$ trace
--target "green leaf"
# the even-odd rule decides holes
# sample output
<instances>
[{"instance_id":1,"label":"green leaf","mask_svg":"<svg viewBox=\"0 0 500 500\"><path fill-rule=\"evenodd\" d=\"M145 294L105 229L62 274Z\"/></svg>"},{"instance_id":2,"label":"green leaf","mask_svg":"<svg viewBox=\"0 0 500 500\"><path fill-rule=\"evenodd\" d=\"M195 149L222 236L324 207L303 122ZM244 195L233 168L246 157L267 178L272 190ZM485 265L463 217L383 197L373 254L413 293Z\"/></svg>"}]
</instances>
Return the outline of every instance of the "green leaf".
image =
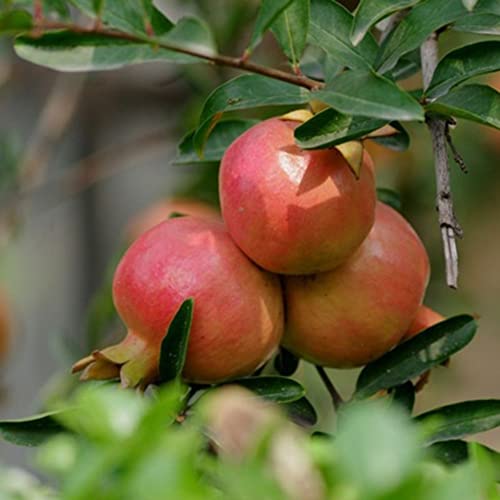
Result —
<instances>
[{"instance_id":1,"label":"green leaf","mask_svg":"<svg viewBox=\"0 0 500 500\"><path fill-rule=\"evenodd\" d=\"M245 53L250 54L255 49L262 39L263 35L270 27L280 14L291 4L293 0L261 0L261 5L251 38L250 42Z\"/></svg>"},{"instance_id":2,"label":"green leaf","mask_svg":"<svg viewBox=\"0 0 500 500\"><path fill-rule=\"evenodd\" d=\"M230 119L218 122L209 136L205 145L203 159L196 153L193 140L195 132L194 130L188 133L182 140L178 147L178 152L173 164L192 164L210 162L219 162L228 146L238 137L244 132L260 121L256 120Z\"/></svg>"},{"instance_id":3,"label":"green leaf","mask_svg":"<svg viewBox=\"0 0 500 500\"><path fill-rule=\"evenodd\" d=\"M413 120L424 121L424 110L416 100L390 80L371 71L361 70L344 71L324 88L314 93L314 98L325 102L337 110L343 113L390 120L400 120L404 121Z\"/></svg>"},{"instance_id":4,"label":"green leaf","mask_svg":"<svg viewBox=\"0 0 500 500\"><path fill-rule=\"evenodd\" d=\"M500 35L500 16L498 15L487 13L489 14L470 14L461 18L454 23L452 27L453 30L458 31L482 34L491 35Z\"/></svg>"},{"instance_id":5,"label":"green leaf","mask_svg":"<svg viewBox=\"0 0 500 500\"><path fill-rule=\"evenodd\" d=\"M392 401L396 404L405 409L411 414L413 410L415 402L415 389L413 384L409 381L405 383L397 386L391 390Z\"/></svg>"},{"instance_id":6,"label":"green leaf","mask_svg":"<svg viewBox=\"0 0 500 500\"><path fill-rule=\"evenodd\" d=\"M407 53L419 47L431 33L466 16L468 12L461 0L424 0L415 6L386 39L380 51L377 64L379 72L384 73L393 68L401 57ZM495 0L480 0L475 12L491 12L496 9Z\"/></svg>"},{"instance_id":7,"label":"green leaf","mask_svg":"<svg viewBox=\"0 0 500 500\"><path fill-rule=\"evenodd\" d=\"M281 347L277 355L274 360L274 367L279 374L285 376L290 376L294 374L297 369L299 365L300 361L296 356L283 347Z\"/></svg>"},{"instance_id":8,"label":"green leaf","mask_svg":"<svg viewBox=\"0 0 500 500\"><path fill-rule=\"evenodd\" d=\"M477 400L469 401L453 404L438 408L417 416L416 419L420 424L429 424L432 433L426 438L426 444L431 444L437 442L457 439L468 435L487 431L500 426L500 400L490 399L485 400Z\"/></svg>"},{"instance_id":9,"label":"green leaf","mask_svg":"<svg viewBox=\"0 0 500 500\"><path fill-rule=\"evenodd\" d=\"M397 133L390 134L373 137L369 138L383 146L395 151L404 151L408 149L410 142L410 137L408 133L404 127L397 122L391 122L390 124L393 128L397 130Z\"/></svg>"},{"instance_id":10,"label":"green leaf","mask_svg":"<svg viewBox=\"0 0 500 500\"><path fill-rule=\"evenodd\" d=\"M291 420L292 420L297 424L303 426L311 426L316 424L318 419L316 411L314 407L306 397L303 397L294 401L280 404L280 407L285 410Z\"/></svg>"},{"instance_id":11,"label":"green leaf","mask_svg":"<svg viewBox=\"0 0 500 500\"><path fill-rule=\"evenodd\" d=\"M391 189L385 188L377 188L377 196L378 200L388 205L398 212L401 212L402 204L400 194L395 191Z\"/></svg>"},{"instance_id":12,"label":"green leaf","mask_svg":"<svg viewBox=\"0 0 500 500\"><path fill-rule=\"evenodd\" d=\"M487 73L498 71L500 68L500 41L485 41L465 46L451 52L444 57L439 63L434 73L433 77L426 94L430 99L440 97L445 94L452 88L470 78Z\"/></svg>"},{"instance_id":13,"label":"green leaf","mask_svg":"<svg viewBox=\"0 0 500 500\"><path fill-rule=\"evenodd\" d=\"M362 117L354 117L337 111L331 108L327 108L316 115L312 118L296 128L294 133L297 144L304 149L316 149L327 148L362 137L383 126L388 122L384 120Z\"/></svg>"},{"instance_id":14,"label":"green leaf","mask_svg":"<svg viewBox=\"0 0 500 500\"><path fill-rule=\"evenodd\" d=\"M105 0L105 5L100 17L101 22L105 25L120 31L142 35L148 35L146 28L146 20L150 21L156 36L162 35L171 29L173 25L153 4L152 0L148 0L144 2L135 0ZM70 0L70 2L91 18L96 18L96 0Z\"/></svg>"},{"instance_id":15,"label":"green leaf","mask_svg":"<svg viewBox=\"0 0 500 500\"><path fill-rule=\"evenodd\" d=\"M33 26L32 16L27 12L23 10L11 10L4 12L0 12L0 35L14 35L31 30Z\"/></svg>"},{"instance_id":16,"label":"green leaf","mask_svg":"<svg viewBox=\"0 0 500 500\"><path fill-rule=\"evenodd\" d=\"M205 102L200 118L200 124L195 133L194 140L195 151L201 156L206 142L215 125L221 118L224 112L265 106L301 104L308 102L311 95L307 89L284 82L258 75L242 75L224 83L212 92Z\"/></svg>"},{"instance_id":17,"label":"green leaf","mask_svg":"<svg viewBox=\"0 0 500 500\"><path fill-rule=\"evenodd\" d=\"M399 60L395 67L390 71L391 78L394 80L400 80L405 79L411 76L420 71L421 66L420 51L417 49L407 54Z\"/></svg>"},{"instance_id":18,"label":"green leaf","mask_svg":"<svg viewBox=\"0 0 500 500\"><path fill-rule=\"evenodd\" d=\"M350 39L350 28L352 24L352 14L341 5L333 0L311 0L311 16L309 37L311 42L324 50L331 58L344 66L355 69L367 69L372 68L377 54L378 47L373 37L369 33L355 48Z\"/></svg>"},{"instance_id":19,"label":"green leaf","mask_svg":"<svg viewBox=\"0 0 500 500\"><path fill-rule=\"evenodd\" d=\"M306 45L310 16L310 4L309 0L293 0L291 4L279 15L272 25L271 29L279 44L293 67L298 67L299 61L304 51Z\"/></svg>"},{"instance_id":20,"label":"green leaf","mask_svg":"<svg viewBox=\"0 0 500 500\"><path fill-rule=\"evenodd\" d=\"M22 446L38 446L47 439L63 431L63 426L54 419L54 415L62 412L54 411L32 416L27 418L11 420L6 420L0 421L0 433L5 440L14 444Z\"/></svg>"},{"instance_id":21,"label":"green leaf","mask_svg":"<svg viewBox=\"0 0 500 500\"><path fill-rule=\"evenodd\" d=\"M257 394L265 399L279 403L289 403L303 398L305 394L305 390L301 384L289 378L277 376L260 376L256 377L249 377L233 380L222 385L233 384L239 385Z\"/></svg>"},{"instance_id":22,"label":"green leaf","mask_svg":"<svg viewBox=\"0 0 500 500\"><path fill-rule=\"evenodd\" d=\"M185 362L193 314L194 303L194 299L188 298L182 303L170 324L166 334L161 344L159 364L159 377L161 382L167 382L176 379L182 372Z\"/></svg>"},{"instance_id":23,"label":"green leaf","mask_svg":"<svg viewBox=\"0 0 500 500\"><path fill-rule=\"evenodd\" d=\"M354 398L363 399L371 396L380 390L387 389L404 383L432 368L440 364L469 343L473 338L477 328L474 318L468 315L459 315L441 322L429 328L417 336L401 344L377 360L367 365L361 372L358 378Z\"/></svg>"},{"instance_id":24,"label":"green leaf","mask_svg":"<svg viewBox=\"0 0 500 500\"><path fill-rule=\"evenodd\" d=\"M479 0L462 0L462 2L465 7L469 12L473 10L475 7L478 1Z\"/></svg>"},{"instance_id":25,"label":"green leaf","mask_svg":"<svg viewBox=\"0 0 500 500\"><path fill-rule=\"evenodd\" d=\"M426 110L446 116L453 116L458 118L462 118L500 129L500 93L488 86L476 84L462 86L450 92L444 96L426 105Z\"/></svg>"},{"instance_id":26,"label":"green leaf","mask_svg":"<svg viewBox=\"0 0 500 500\"><path fill-rule=\"evenodd\" d=\"M358 45L362 40L371 27L384 18L396 12L406 8L411 7L421 0L361 0L354 13L354 18L350 37L353 44Z\"/></svg>"},{"instance_id":27,"label":"green leaf","mask_svg":"<svg viewBox=\"0 0 500 500\"><path fill-rule=\"evenodd\" d=\"M127 40L89 33L75 33L60 31L46 34L38 38L20 37L16 39L14 47L18 56L33 63L61 71L73 72L105 70L117 69L128 65L156 61L170 61L178 63L189 63L198 62L200 59L155 46L147 42Z\"/></svg>"}]
</instances>

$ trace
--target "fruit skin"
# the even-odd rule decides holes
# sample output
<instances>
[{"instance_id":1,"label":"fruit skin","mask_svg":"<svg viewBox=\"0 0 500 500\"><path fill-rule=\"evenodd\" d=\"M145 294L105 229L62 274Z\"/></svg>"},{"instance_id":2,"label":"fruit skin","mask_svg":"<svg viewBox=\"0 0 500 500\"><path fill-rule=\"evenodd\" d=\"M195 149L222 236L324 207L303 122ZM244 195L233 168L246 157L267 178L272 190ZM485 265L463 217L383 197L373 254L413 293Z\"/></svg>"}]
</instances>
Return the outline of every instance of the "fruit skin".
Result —
<instances>
[{"instance_id":1,"label":"fruit skin","mask_svg":"<svg viewBox=\"0 0 500 500\"><path fill-rule=\"evenodd\" d=\"M222 160L219 179L222 214L231 235L239 247L253 260L264 269L281 274L308 274L332 269L348 258L360 245L373 225L376 194L372 161L365 152L360 177L356 179L347 163L336 148L311 151L301 150L295 143L293 134L298 122L273 118L255 125L234 141L227 150Z\"/></svg>"},{"instance_id":2,"label":"fruit skin","mask_svg":"<svg viewBox=\"0 0 500 500\"><path fill-rule=\"evenodd\" d=\"M128 329L127 337L119 344L94 353L74 365L74 372L84 369L83 378L106 378L117 375L117 366L124 386L143 386L157 378L160 345L169 324L183 301L190 297L194 298L194 313L183 377L189 381L201 383L211 383L250 374L271 356L277 347L283 332L283 308L281 287L278 278L259 269L234 244L222 223L189 216L168 220L156 226L139 238L128 250L117 267L113 284L113 296L116 309Z\"/></svg>"},{"instance_id":3,"label":"fruit skin","mask_svg":"<svg viewBox=\"0 0 500 500\"><path fill-rule=\"evenodd\" d=\"M422 302L430 271L427 253L417 234L401 215L385 204L378 202L374 227L358 251L343 265L332 271L311 276L286 277L284 281L287 321L288 325L282 344L293 353L317 364L331 367L344 368L364 365L379 357L396 345L406 333Z\"/></svg>"},{"instance_id":4,"label":"fruit skin","mask_svg":"<svg viewBox=\"0 0 500 500\"><path fill-rule=\"evenodd\" d=\"M411 324L406 333L402 339L402 341L406 341L420 333L426 329L444 320L446 318L439 313L424 305L422 305L418 310Z\"/></svg>"},{"instance_id":5,"label":"fruit skin","mask_svg":"<svg viewBox=\"0 0 500 500\"><path fill-rule=\"evenodd\" d=\"M127 225L125 232L126 240L132 242L145 232L160 223L168 219L169 215L173 213L177 213L211 219L220 220L220 214L212 205L195 199L185 198L169 198L158 200L134 216Z\"/></svg>"}]
</instances>

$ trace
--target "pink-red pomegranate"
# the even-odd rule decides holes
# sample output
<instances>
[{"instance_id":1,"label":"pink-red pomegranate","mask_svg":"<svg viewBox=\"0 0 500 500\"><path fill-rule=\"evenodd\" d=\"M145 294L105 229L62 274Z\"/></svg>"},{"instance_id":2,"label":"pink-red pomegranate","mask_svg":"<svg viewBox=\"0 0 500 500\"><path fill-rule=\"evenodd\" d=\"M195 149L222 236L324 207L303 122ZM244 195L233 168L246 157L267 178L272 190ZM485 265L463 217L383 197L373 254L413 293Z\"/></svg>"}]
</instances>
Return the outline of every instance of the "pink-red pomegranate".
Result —
<instances>
[{"instance_id":1,"label":"pink-red pomegranate","mask_svg":"<svg viewBox=\"0 0 500 500\"><path fill-rule=\"evenodd\" d=\"M283 331L283 315L282 294L278 278L258 268L234 244L222 223L193 217L182 217L165 221L142 235L128 250L117 267L113 284L113 296L116 309L128 329L127 337L119 344L96 352L74 365L74 371L84 370L83 379L120 377L124 386L143 386L157 378L160 345L170 323L182 302L189 297L194 298L194 313L183 377L191 382L210 383L250 374L270 357L278 345Z\"/></svg>"},{"instance_id":2,"label":"pink-red pomegranate","mask_svg":"<svg viewBox=\"0 0 500 500\"><path fill-rule=\"evenodd\" d=\"M376 211L375 223L369 235L356 253L344 264L333 271L307 276L285 277L285 298L287 306L287 327L283 343L289 350L302 357L317 364L338 368L361 366L377 358L398 344L407 331L422 302L429 277L429 263L426 251L418 236L405 219L390 207L379 202Z\"/></svg>"},{"instance_id":3,"label":"pink-red pomegranate","mask_svg":"<svg viewBox=\"0 0 500 500\"><path fill-rule=\"evenodd\" d=\"M444 320L446 318L439 313L424 305L422 305L418 310L411 324L403 338L402 341L406 341L420 333L430 327Z\"/></svg>"},{"instance_id":4,"label":"pink-red pomegranate","mask_svg":"<svg viewBox=\"0 0 500 500\"><path fill-rule=\"evenodd\" d=\"M308 274L332 269L344 261L360 246L372 227L374 218L375 192L373 165L369 156L365 152L359 178L355 177L348 164L336 148L311 151L302 150L294 143L294 130L299 123L276 118L272 118L253 126L234 141L227 150L222 160L219 181L222 214L229 232L236 243L251 259L265 269L282 274Z\"/></svg>"}]
</instances>

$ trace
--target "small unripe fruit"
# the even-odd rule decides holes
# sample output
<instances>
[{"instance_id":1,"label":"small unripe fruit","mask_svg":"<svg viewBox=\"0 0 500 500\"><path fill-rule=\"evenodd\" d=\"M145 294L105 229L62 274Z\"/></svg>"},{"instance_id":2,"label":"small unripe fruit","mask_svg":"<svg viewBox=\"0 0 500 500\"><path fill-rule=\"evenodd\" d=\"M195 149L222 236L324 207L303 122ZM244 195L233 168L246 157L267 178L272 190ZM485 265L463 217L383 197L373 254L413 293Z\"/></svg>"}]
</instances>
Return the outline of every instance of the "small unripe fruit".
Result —
<instances>
[{"instance_id":1,"label":"small unripe fruit","mask_svg":"<svg viewBox=\"0 0 500 500\"><path fill-rule=\"evenodd\" d=\"M332 271L309 276L285 277L285 298L287 306L287 328L283 341L285 347L301 357L320 365L339 368L360 366L372 361L391 349L398 343L407 331L422 301L429 278L429 263L427 254L417 234L403 217L387 205L377 203L375 223L369 235L357 252L343 265Z\"/></svg>"},{"instance_id":2,"label":"small unripe fruit","mask_svg":"<svg viewBox=\"0 0 500 500\"><path fill-rule=\"evenodd\" d=\"M373 166L368 154L364 153L359 180L355 177L344 157L336 148L311 151L302 150L294 142L294 130L299 123L273 118L253 126L232 143L222 159L219 181L222 213L229 232L237 244L247 255L264 269L281 274L308 274L332 269L344 261L358 248L369 232L374 221L375 192Z\"/></svg>"},{"instance_id":3,"label":"small unripe fruit","mask_svg":"<svg viewBox=\"0 0 500 500\"><path fill-rule=\"evenodd\" d=\"M424 305L422 305L418 310L411 324L403 338L402 341L406 341L420 333L430 327L444 320L446 318L439 313Z\"/></svg>"},{"instance_id":4,"label":"small unripe fruit","mask_svg":"<svg viewBox=\"0 0 500 500\"><path fill-rule=\"evenodd\" d=\"M193 217L182 217L165 221L144 234L130 247L122 259L115 273L113 285L113 298L118 313L128 329L127 337L119 344L96 352L76 364L73 371L84 369L83 378L108 378L119 374L125 386L143 386L157 378L160 346L169 325L182 302L189 297L194 298L194 314L183 375L189 382L212 383L240 376L249 375L269 358L278 346L283 330L283 311L281 287L278 278L258 268L234 244L222 223Z\"/></svg>"}]
</instances>

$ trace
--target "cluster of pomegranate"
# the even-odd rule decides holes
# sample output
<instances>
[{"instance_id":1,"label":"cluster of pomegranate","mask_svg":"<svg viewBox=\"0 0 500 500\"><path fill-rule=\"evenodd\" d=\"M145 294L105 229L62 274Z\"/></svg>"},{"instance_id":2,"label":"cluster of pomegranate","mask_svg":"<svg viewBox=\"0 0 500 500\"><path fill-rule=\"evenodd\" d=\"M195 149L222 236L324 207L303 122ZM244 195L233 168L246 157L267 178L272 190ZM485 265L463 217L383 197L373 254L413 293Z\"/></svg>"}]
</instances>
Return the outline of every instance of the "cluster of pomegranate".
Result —
<instances>
[{"instance_id":1,"label":"cluster of pomegranate","mask_svg":"<svg viewBox=\"0 0 500 500\"><path fill-rule=\"evenodd\" d=\"M139 236L123 257L114 275L113 296L117 311L129 330L122 343L95 352L75 364L74 371L83 371L82 379L120 378L124 386L143 387L157 378L160 346L170 323L184 300L194 298L194 312L183 376L188 382L213 383L253 373L273 355L280 344L301 358L326 367L355 367L373 361L401 342L443 318L422 304L429 277L429 260L423 244L408 222L396 211L376 200L374 165L365 151L358 177L354 175L343 155L335 148L311 151L302 150L294 143L294 130L298 123L289 119L272 118L253 126L230 145L222 160L219 179L222 219L210 212L165 220Z\"/></svg>"}]
</instances>

